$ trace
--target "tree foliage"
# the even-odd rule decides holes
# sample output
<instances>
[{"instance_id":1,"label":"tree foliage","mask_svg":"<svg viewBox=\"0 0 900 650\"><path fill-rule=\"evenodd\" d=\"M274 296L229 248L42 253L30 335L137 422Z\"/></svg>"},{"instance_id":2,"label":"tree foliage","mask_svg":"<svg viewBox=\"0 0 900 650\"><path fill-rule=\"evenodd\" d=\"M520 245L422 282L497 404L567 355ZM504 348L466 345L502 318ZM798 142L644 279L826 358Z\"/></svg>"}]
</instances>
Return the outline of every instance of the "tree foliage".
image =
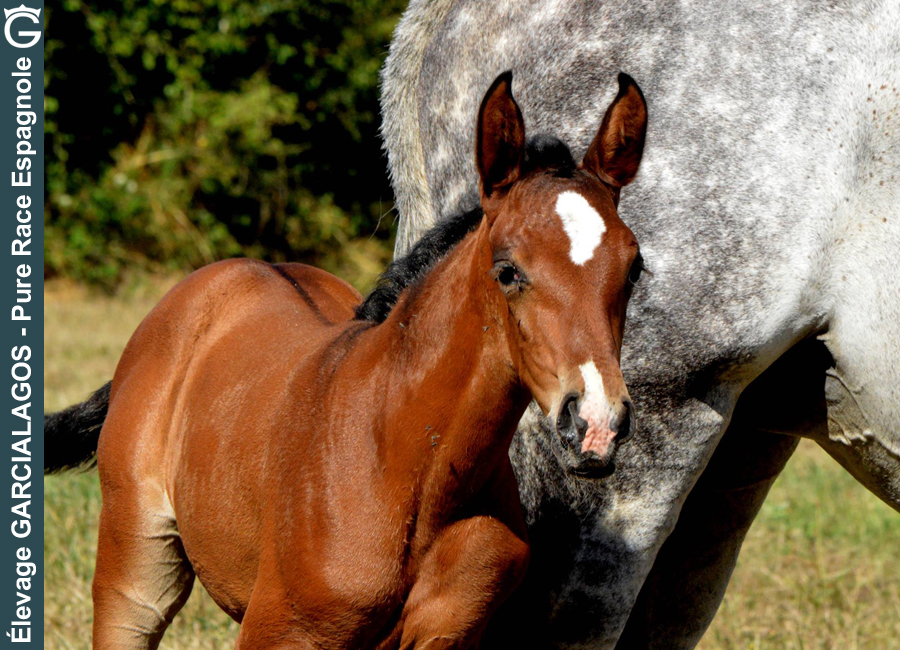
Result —
<instances>
[{"instance_id":1,"label":"tree foliage","mask_svg":"<svg viewBox=\"0 0 900 650\"><path fill-rule=\"evenodd\" d=\"M392 203L378 136L378 72L404 0L267 0L260 2L229 0L65 0L48 10L46 56L46 271L114 288L130 269L189 268L234 255L309 262L357 279L369 278L386 260L389 228L377 226Z\"/></svg>"}]
</instances>

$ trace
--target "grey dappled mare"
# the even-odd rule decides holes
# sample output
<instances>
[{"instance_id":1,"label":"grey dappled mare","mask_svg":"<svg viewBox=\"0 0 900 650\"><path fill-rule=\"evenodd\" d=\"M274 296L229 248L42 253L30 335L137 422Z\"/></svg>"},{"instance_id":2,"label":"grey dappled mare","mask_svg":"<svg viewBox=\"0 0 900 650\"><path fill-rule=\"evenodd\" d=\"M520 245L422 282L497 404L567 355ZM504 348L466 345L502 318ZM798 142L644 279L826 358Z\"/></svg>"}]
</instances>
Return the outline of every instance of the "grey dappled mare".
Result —
<instances>
[{"instance_id":1,"label":"grey dappled mare","mask_svg":"<svg viewBox=\"0 0 900 650\"><path fill-rule=\"evenodd\" d=\"M413 0L396 33L384 73L384 134L401 220L396 251L404 252L426 228L441 219L477 206L473 119L479 98L499 71L510 69L529 132L556 134L581 158L616 88L616 72L633 75L647 97L650 121L644 158L637 180L623 191L619 214L637 235L649 271L631 301L622 364L637 410L639 434L618 453L616 474L598 483L567 477L551 449L556 440L534 408L526 415L511 451L530 525L534 553L529 579L485 639L502 647L516 639L529 646L693 648L718 608L746 531L800 436L812 437L864 485L895 508L900 507L900 77L900 2L785 1L757 3L553 0L549 1Z\"/></svg>"}]
</instances>

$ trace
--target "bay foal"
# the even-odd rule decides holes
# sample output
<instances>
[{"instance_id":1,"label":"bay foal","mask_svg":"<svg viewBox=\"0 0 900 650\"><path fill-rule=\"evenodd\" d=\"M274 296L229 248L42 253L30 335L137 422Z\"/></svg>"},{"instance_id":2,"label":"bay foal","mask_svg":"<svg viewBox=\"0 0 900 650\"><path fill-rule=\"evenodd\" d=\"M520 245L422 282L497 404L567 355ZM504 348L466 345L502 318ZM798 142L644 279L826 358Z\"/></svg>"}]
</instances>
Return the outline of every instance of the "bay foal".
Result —
<instances>
[{"instance_id":1,"label":"bay foal","mask_svg":"<svg viewBox=\"0 0 900 650\"><path fill-rule=\"evenodd\" d=\"M627 299L641 269L637 241L615 212L620 188L633 179L642 153L646 107L638 87L625 75L595 139L579 166L561 142L544 136L526 145L524 121L511 93L511 74L499 77L488 92L478 114L476 154L484 208L441 224L384 274L380 287L364 302L348 284L312 267L234 260L205 267L174 288L139 326L123 355L111 384L86 403L47 418L48 454L60 468L83 461L91 423L104 422L97 452L103 499L94 585L94 641L97 648L154 648L187 598L196 574L217 603L242 625L237 644L241 650L283 648L472 647L493 611L518 584L530 554L508 448L517 423L532 397L554 418L565 444L582 460L576 473L600 477L608 470L616 442L632 428L630 402L618 364ZM79 430L88 436L69 444L83 455L66 458L64 432L75 440Z\"/></svg>"}]
</instances>

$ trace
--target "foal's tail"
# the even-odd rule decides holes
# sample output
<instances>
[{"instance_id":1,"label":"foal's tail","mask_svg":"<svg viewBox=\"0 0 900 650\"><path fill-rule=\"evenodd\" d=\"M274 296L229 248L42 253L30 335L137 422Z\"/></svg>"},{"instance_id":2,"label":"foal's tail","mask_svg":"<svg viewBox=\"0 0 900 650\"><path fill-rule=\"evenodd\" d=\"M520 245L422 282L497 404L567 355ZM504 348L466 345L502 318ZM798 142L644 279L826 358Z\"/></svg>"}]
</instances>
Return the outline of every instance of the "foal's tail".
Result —
<instances>
[{"instance_id":1,"label":"foal's tail","mask_svg":"<svg viewBox=\"0 0 900 650\"><path fill-rule=\"evenodd\" d=\"M99 435L107 414L109 404L111 381L96 391L85 401L44 417L44 433L45 447L44 474L51 474L77 468L89 469L95 465Z\"/></svg>"}]
</instances>

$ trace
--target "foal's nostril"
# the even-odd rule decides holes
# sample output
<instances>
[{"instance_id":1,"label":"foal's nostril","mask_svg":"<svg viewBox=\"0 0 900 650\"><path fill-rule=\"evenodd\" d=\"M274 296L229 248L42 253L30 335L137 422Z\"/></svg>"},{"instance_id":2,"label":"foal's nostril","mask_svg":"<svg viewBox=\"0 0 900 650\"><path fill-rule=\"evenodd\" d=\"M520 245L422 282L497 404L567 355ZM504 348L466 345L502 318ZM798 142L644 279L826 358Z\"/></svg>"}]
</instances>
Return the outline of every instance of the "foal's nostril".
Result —
<instances>
[{"instance_id":1,"label":"foal's nostril","mask_svg":"<svg viewBox=\"0 0 900 650\"><path fill-rule=\"evenodd\" d=\"M556 424L557 432L567 438L573 438L573 442L581 440L587 431L588 425L587 421L581 418L578 413L578 400L579 396L576 394L571 394L566 396L560 409Z\"/></svg>"},{"instance_id":2,"label":"foal's nostril","mask_svg":"<svg viewBox=\"0 0 900 650\"><path fill-rule=\"evenodd\" d=\"M587 431L589 426L588 422L580 417L578 413L578 407L577 398L574 398L569 402L568 407L576 432L578 433L579 439L583 438Z\"/></svg>"},{"instance_id":3,"label":"foal's nostril","mask_svg":"<svg viewBox=\"0 0 900 650\"><path fill-rule=\"evenodd\" d=\"M631 401L625 401L624 404L625 408L625 412L622 417L615 430L616 431L615 440L618 442L623 442L630 438L633 432L634 425L633 420L633 407Z\"/></svg>"},{"instance_id":4,"label":"foal's nostril","mask_svg":"<svg viewBox=\"0 0 900 650\"><path fill-rule=\"evenodd\" d=\"M559 409L558 416L556 422L556 428L558 433L565 431L571 426L572 422L571 412L569 407L573 400L573 396L567 396L563 401Z\"/></svg>"}]
</instances>

